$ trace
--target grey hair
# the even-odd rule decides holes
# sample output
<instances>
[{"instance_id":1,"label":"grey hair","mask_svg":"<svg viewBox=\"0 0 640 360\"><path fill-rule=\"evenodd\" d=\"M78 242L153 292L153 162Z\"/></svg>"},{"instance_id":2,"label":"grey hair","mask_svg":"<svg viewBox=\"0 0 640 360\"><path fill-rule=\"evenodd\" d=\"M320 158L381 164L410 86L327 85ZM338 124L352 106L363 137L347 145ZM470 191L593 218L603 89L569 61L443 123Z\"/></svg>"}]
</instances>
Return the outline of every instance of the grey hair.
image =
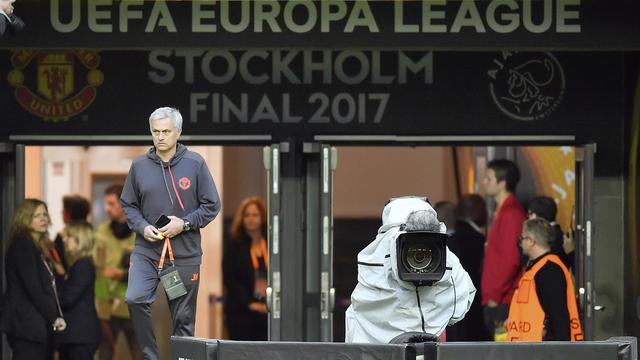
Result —
<instances>
[{"instance_id":1,"label":"grey hair","mask_svg":"<svg viewBox=\"0 0 640 360\"><path fill-rule=\"evenodd\" d=\"M554 233L555 231L551 225L546 219L539 217L535 218L526 220L523 224L523 233L531 237L539 244L545 247L549 247L550 248L554 239Z\"/></svg>"},{"instance_id":2,"label":"grey hair","mask_svg":"<svg viewBox=\"0 0 640 360\"><path fill-rule=\"evenodd\" d=\"M434 210L418 210L410 213L408 217L407 217L405 229L407 231L425 231L440 232L440 223L438 220Z\"/></svg>"},{"instance_id":3,"label":"grey hair","mask_svg":"<svg viewBox=\"0 0 640 360\"><path fill-rule=\"evenodd\" d=\"M176 128L181 130L183 121L182 116L179 110L175 108L167 107L160 107L152 112L149 118L149 122L150 130L152 125L152 121L157 119L170 118Z\"/></svg>"}]
</instances>

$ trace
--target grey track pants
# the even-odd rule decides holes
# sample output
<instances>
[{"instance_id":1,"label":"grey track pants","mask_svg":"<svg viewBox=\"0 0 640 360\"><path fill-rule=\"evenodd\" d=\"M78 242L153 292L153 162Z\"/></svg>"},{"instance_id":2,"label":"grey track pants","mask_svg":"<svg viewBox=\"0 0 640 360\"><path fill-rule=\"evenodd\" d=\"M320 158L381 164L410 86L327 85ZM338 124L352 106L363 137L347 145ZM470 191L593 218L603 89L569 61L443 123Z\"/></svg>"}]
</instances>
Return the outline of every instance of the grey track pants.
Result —
<instances>
[{"instance_id":1,"label":"grey track pants","mask_svg":"<svg viewBox=\"0 0 640 360\"><path fill-rule=\"evenodd\" d=\"M156 360L160 358L154 331L154 326L150 306L155 300L156 289L160 280L158 276L157 261L143 255L134 253L131 258L126 299L134 328L144 359ZM199 284L199 265L183 265L175 264L187 291L186 295L168 302L173 324L173 335L182 336L193 336L195 328L196 302Z\"/></svg>"}]
</instances>

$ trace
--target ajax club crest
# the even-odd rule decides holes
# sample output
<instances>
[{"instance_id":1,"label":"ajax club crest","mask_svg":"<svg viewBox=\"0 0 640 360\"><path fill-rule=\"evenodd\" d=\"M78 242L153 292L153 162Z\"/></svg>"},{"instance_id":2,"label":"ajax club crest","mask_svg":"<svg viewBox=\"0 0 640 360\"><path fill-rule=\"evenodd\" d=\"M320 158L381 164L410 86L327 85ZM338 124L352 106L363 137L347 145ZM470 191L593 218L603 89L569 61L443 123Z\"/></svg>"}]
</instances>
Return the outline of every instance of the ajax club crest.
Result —
<instances>
[{"instance_id":1,"label":"ajax club crest","mask_svg":"<svg viewBox=\"0 0 640 360\"><path fill-rule=\"evenodd\" d=\"M502 112L513 119L527 121L537 120L547 117L559 106L565 91L565 79L563 70L559 62L550 52L505 52L494 58L492 63L493 67L488 71L491 95L495 103Z\"/></svg>"},{"instance_id":2,"label":"ajax club crest","mask_svg":"<svg viewBox=\"0 0 640 360\"><path fill-rule=\"evenodd\" d=\"M97 87L101 85L104 79L103 73L97 68L100 61L99 54L95 51L84 50L68 51L49 51L19 50L12 53L11 62L13 69L8 76L9 84L15 87L15 96L19 104L27 111L47 121L66 121L84 111L95 99L97 92Z\"/></svg>"}]
</instances>

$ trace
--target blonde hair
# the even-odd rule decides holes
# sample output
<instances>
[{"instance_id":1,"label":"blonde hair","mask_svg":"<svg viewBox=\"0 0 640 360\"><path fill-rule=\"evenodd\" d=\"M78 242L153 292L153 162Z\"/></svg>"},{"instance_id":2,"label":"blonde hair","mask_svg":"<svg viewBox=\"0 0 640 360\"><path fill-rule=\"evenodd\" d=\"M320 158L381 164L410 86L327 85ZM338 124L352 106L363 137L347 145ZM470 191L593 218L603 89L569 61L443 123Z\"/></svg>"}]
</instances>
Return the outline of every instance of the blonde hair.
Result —
<instances>
[{"instance_id":1,"label":"blonde hair","mask_svg":"<svg viewBox=\"0 0 640 360\"><path fill-rule=\"evenodd\" d=\"M62 230L60 234L63 239L67 237L73 237L76 241L78 246L76 250L72 251L67 250L69 249L65 245L65 254L70 266L80 259L92 256L95 241L94 238L94 233L90 224L86 223L75 223L67 226Z\"/></svg>"},{"instance_id":2,"label":"blonde hair","mask_svg":"<svg viewBox=\"0 0 640 360\"><path fill-rule=\"evenodd\" d=\"M33 238L32 231L32 227L33 217L36 211L39 206L44 206L46 213L49 226L52 222L48 213L48 207L43 200L29 198L24 200L22 204L16 209L12 221L10 231L10 238L12 241L20 237L27 237L33 241L37 248L44 252L48 251L48 233L44 233L38 238Z\"/></svg>"}]
</instances>

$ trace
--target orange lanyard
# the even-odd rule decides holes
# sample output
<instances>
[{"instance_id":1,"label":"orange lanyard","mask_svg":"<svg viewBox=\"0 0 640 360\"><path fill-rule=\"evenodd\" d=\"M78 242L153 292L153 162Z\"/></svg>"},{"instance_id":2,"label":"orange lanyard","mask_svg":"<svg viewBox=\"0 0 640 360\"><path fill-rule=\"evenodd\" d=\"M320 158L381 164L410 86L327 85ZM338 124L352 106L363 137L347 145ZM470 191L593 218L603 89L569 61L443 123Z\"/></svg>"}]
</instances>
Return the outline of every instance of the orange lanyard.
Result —
<instances>
[{"instance_id":1,"label":"orange lanyard","mask_svg":"<svg viewBox=\"0 0 640 360\"><path fill-rule=\"evenodd\" d=\"M169 258L172 265L174 262L174 257L171 245L170 244L170 239L167 237L165 237L165 243L162 251L161 256L158 267L158 269L160 272L163 268L164 261L167 250L168 248L169 254Z\"/></svg>"},{"instance_id":2,"label":"orange lanyard","mask_svg":"<svg viewBox=\"0 0 640 360\"><path fill-rule=\"evenodd\" d=\"M258 256L257 251L256 251L254 246L252 245L250 249L252 263L254 270L258 270L259 265L258 260ZM268 269L268 257L266 241L265 240L261 240L261 246L262 254L265 264L265 265Z\"/></svg>"}]
</instances>

